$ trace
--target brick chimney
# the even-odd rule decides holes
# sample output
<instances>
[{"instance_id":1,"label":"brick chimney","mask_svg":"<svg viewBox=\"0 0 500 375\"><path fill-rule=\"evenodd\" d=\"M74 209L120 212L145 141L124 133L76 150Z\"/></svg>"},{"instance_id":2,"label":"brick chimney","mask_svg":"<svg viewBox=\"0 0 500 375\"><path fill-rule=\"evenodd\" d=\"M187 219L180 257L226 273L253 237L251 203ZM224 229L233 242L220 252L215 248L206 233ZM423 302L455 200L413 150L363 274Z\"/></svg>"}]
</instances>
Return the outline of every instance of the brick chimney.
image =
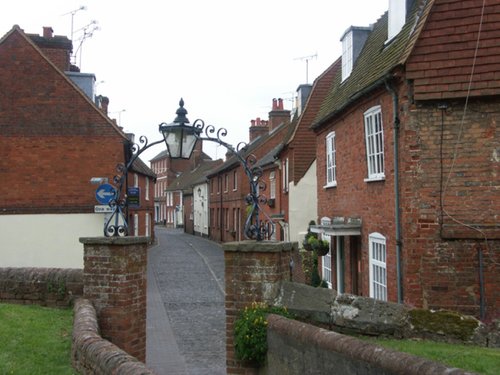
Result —
<instances>
[{"instance_id":1,"label":"brick chimney","mask_svg":"<svg viewBox=\"0 0 500 375\"><path fill-rule=\"evenodd\" d=\"M251 125L249 129L249 142L251 143L256 139L262 135L268 133L269 129L269 122L264 120L261 120L260 117L259 117L254 120L251 120Z\"/></svg>"},{"instance_id":2,"label":"brick chimney","mask_svg":"<svg viewBox=\"0 0 500 375\"><path fill-rule=\"evenodd\" d=\"M45 26L44 28L43 26L43 38L48 39L52 39L53 37L53 31L52 27Z\"/></svg>"},{"instance_id":3,"label":"brick chimney","mask_svg":"<svg viewBox=\"0 0 500 375\"><path fill-rule=\"evenodd\" d=\"M109 98L101 95L98 95L96 98L96 103L97 105L102 111L105 115L108 115Z\"/></svg>"},{"instance_id":4,"label":"brick chimney","mask_svg":"<svg viewBox=\"0 0 500 375\"><path fill-rule=\"evenodd\" d=\"M53 35L53 28L49 26L43 27L43 32L42 36L35 34L26 34L42 51L44 55L50 59L61 71L70 71L70 60L72 49L72 42L65 36Z\"/></svg>"},{"instance_id":5,"label":"brick chimney","mask_svg":"<svg viewBox=\"0 0 500 375\"><path fill-rule=\"evenodd\" d=\"M269 131L272 131L283 123L288 124L290 121L290 111L284 109L283 104L283 99L279 98L277 99L273 99L272 109L269 113Z\"/></svg>"}]
</instances>

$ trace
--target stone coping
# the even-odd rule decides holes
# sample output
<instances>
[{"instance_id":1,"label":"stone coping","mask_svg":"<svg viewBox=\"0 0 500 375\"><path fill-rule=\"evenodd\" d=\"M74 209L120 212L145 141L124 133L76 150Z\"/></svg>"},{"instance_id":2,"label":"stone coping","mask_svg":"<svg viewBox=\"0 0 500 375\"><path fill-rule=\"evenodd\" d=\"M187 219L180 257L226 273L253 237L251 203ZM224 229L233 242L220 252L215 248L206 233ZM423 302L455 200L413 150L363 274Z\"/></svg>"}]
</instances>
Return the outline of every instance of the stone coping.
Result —
<instances>
[{"instance_id":1,"label":"stone coping","mask_svg":"<svg viewBox=\"0 0 500 375\"><path fill-rule=\"evenodd\" d=\"M246 240L248 241L232 242L222 243L222 250L229 252L270 252L268 253L277 252L287 252L295 250L298 250L298 242L291 242L269 241L264 241Z\"/></svg>"},{"instance_id":2,"label":"stone coping","mask_svg":"<svg viewBox=\"0 0 500 375\"><path fill-rule=\"evenodd\" d=\"M85 245L129 245L142 244L146 244L151 242L151 237L147 236L138 236L116 237L107 237L101 236L103 237L80 237L79 242Z\"/></svg>"}]
</instances>

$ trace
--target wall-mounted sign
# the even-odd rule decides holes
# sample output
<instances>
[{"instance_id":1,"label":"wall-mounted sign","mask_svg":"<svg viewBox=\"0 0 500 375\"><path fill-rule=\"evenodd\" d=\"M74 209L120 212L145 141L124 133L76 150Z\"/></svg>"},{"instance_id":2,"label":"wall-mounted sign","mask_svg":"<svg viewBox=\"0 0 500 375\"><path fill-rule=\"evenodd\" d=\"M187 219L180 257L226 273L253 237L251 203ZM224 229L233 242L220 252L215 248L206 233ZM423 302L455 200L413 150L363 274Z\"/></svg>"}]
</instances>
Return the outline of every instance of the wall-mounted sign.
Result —
<instances>
[{"instance_id":1,"label":"wall-mounted sign","mask_svg":"<svg viewBox=\"0 0 500 375\"><path fill-rule=\"evenodd\" d=\"M111 206L107 205L95 205L94 208L94 212L97 213L111 213L113 212L113 208Z\"/></svg>"},{"instance_id":2,"label":"wall-mounted sign","mask_svg":"<svg viewBox=\"0 0 500 375\"><path fill-rule=\"evenodd\" d=\"M138 187L128 187L127 192L127 197L128 207L131 208L139 208L140 206L140 188Z\"/></svg>"}]
</instances>

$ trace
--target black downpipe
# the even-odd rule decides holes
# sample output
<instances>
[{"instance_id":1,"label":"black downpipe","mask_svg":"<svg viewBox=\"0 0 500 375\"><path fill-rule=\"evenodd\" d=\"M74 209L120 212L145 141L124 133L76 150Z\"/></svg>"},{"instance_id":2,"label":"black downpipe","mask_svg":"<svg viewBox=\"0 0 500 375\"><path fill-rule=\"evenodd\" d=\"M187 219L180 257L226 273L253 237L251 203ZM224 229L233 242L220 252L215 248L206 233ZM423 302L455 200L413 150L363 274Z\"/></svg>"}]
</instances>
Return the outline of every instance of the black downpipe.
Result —
<instances>
[{"instance_id":1,"label":"black downpipe","mask_svg":"<svg viewBox=\"0 0 500 375\"><path fill-rule=\"evenodd\" d=\"M484 293L485 295L484 286L483 259L482 250L480 245L478 245L478 251L479 272L480 294L480 319L484 321L485 315L485 308Z\"/></svg>"},{"instance_id":2,"label":"black downpipe","mask_svg":"<svg viewBox=\"0 0 500 375\"><path fill-rule=\"evenodd\" d=\"M395 205L395 218L396 240L396 255L397 291L398 303L403 303L404 299L403 292L402 262L401 249L402 244L401 237L400 201L399 186L399 132L400 120L398 115L399 111L399 101L397 93L390 84L387 78L385 82L386 89L391 93L393 100L393 137L394 147L393 151L394 163L394 183Z\"/></svg>"},{"instance_id":3,"label":"black downpipe","mask_svg":"<svg viewBox=\"0 0 500 375\"><path fill-rule=\"evenodd\" d=\"M219 215L220 235L220 242L223 242L223 238L224 224L223 220L224 216L223 207L223 197L222 178L220 174L219 174L217 178L218 178L218 188L220 196L220 210Z\"/></svg>"}]
</instances>

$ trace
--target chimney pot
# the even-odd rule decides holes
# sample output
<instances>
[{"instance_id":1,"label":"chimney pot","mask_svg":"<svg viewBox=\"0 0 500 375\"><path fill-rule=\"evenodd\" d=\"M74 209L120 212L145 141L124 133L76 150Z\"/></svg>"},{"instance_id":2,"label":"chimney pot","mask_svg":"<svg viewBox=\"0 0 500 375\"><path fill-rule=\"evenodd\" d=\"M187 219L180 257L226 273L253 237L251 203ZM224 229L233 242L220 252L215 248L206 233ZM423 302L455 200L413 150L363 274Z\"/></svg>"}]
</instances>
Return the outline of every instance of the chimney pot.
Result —
<instances>
[{"instance_id":1,"label":"chimney pot","mask_svg":"<svg viewBox=\"0 0 500 375\"><path fill-rule=\"evenodd\" d=\"M53 38L53 31L52 27L45 26L47 27L43 27L43 36L44 38L49 39Z\"/></svg>"},{"instance_id":2,"label":"chimney pot","mask_svg":"<svg viewBox=\"0 0 500 375\"><path fill-rule=\"evenodd\" d=\"M254 127L256 122L256 121L252 119L251 122L251 126Z\"/></svg>"},{"instance_id":3,"label":"chimney pot","mask_svg":"<svg viewBox=\"0 0 500 375\"><path fill-rule=\"evenodd\" d=\"M101 100L101 110L102 110L104 114L108 115L109 98L107 97L102 97Z\"/></svg>"},{"instance_id":4,"label":"chimney pot","mask_svg":"<svg viewBox=\"0 0 500 375\"><path fill-rule=\"evenodd\" d=\"M283 110L284 109L283 106L283 100L284 99L280 98L278 100L278 108L279 110Z\"/></svg>"},{"instance_id":5,"label":"chimney pot","mask_svg":"<svg viewBox=\"0 0 500 375\"><path fill-rule=\"evenodd\" d=\"M273 98L272 110L275 111L273 110L277 110L277 102L276 98Z\"/></svg>"}]
</instances>

